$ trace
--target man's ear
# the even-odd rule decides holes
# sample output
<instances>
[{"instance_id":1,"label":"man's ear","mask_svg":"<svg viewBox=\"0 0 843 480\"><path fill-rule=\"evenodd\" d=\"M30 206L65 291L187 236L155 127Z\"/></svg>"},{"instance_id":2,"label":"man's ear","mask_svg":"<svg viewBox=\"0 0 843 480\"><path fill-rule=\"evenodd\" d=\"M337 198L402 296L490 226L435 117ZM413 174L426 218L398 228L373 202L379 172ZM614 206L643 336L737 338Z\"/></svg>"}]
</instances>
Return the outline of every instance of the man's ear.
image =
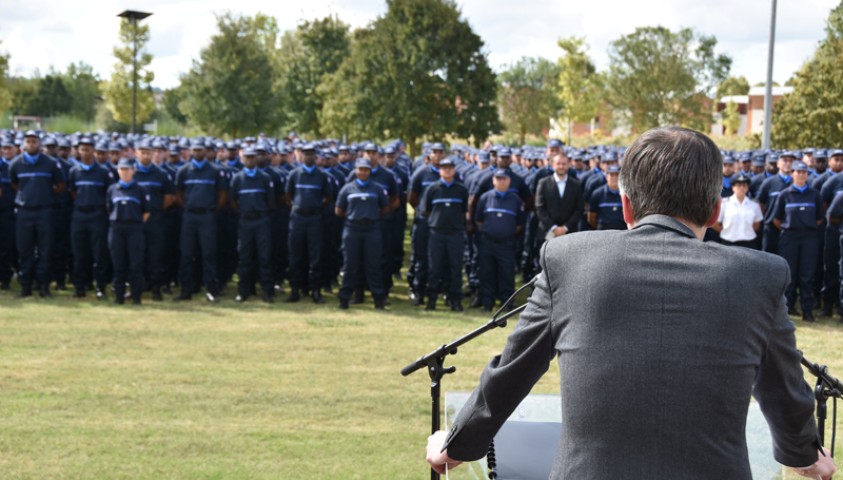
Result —
<instances>
[{"instance_id":1,"label":"man's ear","mask_svg":"<svg viewBox=\"0 0 843 480\"><path fill-rule=\"evenodd\" d=\"M630 230L634 226L635 222L634 214L630 199L626 195L625 193L621 192L622 207L624 220Z\"/></svg>"},{"instance_id":2,"label":"man's ear","mask_svg":"<svg viewBox=\"0 0 843 480\"><path fill-rule=\"evenodd\" d=\"M718 222L722 205L722 198L718 198L716 201L714 210L712 214L705 224L705 228L710 228Z\"/></svg>"}]
</instances>

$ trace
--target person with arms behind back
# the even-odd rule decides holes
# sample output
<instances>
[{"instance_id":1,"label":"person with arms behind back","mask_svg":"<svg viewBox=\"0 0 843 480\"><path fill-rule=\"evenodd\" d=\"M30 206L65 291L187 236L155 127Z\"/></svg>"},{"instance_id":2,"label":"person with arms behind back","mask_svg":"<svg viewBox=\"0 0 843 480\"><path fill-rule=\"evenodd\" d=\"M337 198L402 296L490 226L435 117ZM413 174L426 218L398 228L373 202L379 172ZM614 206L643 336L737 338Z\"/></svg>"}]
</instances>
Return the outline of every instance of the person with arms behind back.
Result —
<instances>
[{"instance_id":1,"label":"person with arms behind back","mask_svg":"<svg viewBox=\"0 0 843 480\"><path fill-rule=\"evenodd\" d=\"M553 479L729 478L751 479L744 427L751 395L755 397L771 428L775 459L807 477L829 479L835 468L830 457L819 455L812 389L805 382L783 293L789 282L788 267L781 257L701 241L706 228L717 222L721 202L722 158L715 144L702 133L676 127L647 131L627 150L621 180L624 217L631 230L586 232L547 241L541 250L541 272L527 306L502 353L485 368L480 383L454 421L450 433L436 432L428 441L427 460L437 472L483 457L494 435L546 370L553 357L558 357L563 398L561 442L550 474ZM589 284L589 296L571 285Z\"/></svg>"}]
</instances>

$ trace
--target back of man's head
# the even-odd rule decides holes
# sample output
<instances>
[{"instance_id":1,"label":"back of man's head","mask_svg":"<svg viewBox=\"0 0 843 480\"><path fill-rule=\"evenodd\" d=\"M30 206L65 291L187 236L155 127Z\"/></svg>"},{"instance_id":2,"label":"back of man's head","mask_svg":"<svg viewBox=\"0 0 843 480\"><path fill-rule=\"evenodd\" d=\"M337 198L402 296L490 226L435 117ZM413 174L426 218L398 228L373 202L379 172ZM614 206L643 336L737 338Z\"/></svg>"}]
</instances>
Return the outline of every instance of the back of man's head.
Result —
<instances>
[{"instance_id":1,"label":"back of man's head","mask_svg":"<svg viewBox=\"0 0 843 480\"><path fill-rule=\"evenodd\" d=\"M647 131L635 140L625 154L620 180L621 187L631 203L636 222L648 215L661 214L685 220L699 226L704 226L712 215L722 187L722 158L719 149L708 137L696 131L678 127L666 127Z\"/></svg>"}]
</instances>

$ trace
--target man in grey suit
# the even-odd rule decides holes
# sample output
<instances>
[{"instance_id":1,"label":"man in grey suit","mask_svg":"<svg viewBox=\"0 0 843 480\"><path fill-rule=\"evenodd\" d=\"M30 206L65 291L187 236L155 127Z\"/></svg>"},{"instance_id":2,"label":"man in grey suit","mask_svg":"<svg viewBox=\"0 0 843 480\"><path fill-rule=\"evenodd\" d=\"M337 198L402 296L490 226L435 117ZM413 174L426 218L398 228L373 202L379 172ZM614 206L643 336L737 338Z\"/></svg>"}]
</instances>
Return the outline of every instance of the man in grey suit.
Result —
<instances>
[{"instance_id":1,"label":"man in grey suit","mask_svg":"<svg viewBox=\"0 0 843 480\"><path fill-rule=\"evenodd\" d=\"M755 397L770 426L776 460L811 478L829 479L835 468L830 456L820 456L812 390L805 382L783 293L789 282L788 265L779 257L745 249L738 252L718 244L701 242L706 228L717 222L720 206L722 155L711 140L696 131L675 127L648 131L636 140L626 153L621 179L623 215L631 230L585 232L549 240L541 251L541 272L527 307L502 352L484 370L479 385L457 417L449 434L438 432L428 439L428 461L437 472L483 457L494 435L554 359L558 357L562 396L562 433L550 478L575 480L666 478L697 479L751 479L744 428L751 394ZM587 296L574 286L588 285Z\"/></svg>"}]
</instances>

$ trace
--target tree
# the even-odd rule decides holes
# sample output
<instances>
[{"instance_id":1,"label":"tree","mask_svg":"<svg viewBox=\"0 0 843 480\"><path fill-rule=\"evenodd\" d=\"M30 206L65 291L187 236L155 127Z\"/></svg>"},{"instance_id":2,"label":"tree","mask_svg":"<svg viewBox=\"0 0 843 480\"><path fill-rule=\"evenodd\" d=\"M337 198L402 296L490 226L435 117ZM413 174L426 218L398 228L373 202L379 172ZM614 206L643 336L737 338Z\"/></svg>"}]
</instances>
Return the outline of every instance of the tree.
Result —
<instances>
[{"instance_id":1,"label":"tree","mask_svg":"<svg viewBox=\"0 0 843 480\"><path fill-rule=\"evenodd\" d=\"M724 109L721 114L722 116L722 123L725 129L726 135L731 136L737 133L740 126L741 120L738 104L729 100L726 104Z\"/></svg>"},{"instance_id":2,"label":"tree","mask_svg":"<svg viewBox=\"0 0 843 480\"><path fill-rule=\"evenodd\" d=\"M584 39L579 37L571 37L558 40L558 46L563 50L564 54L558 61L560 73L558 78L559 90L559 97L564 107L564 117L570 122L588 122L595 118L600 105L602 80L594 65L587 55Z\"/></svg>"},{"instance_id":3,"label":"tree","mask_svg":"<svg viewBox=\"0 0 843 480\"><path fill-rule=\"evenodd\" d=\"M100 79L93 71L91 66L82 62L70 64L67 69L61 76L63 82L71 99L69 113L88 122L92 122L96 115L96 104L99 99L101 94L99 89Z\"/></svg>"},{"instance_id":4,"label":"tree","mask_svg":"<svg viewBox=\"0 0 843 480\"><path fill-rule=\"evenodd\" d=\"M10 58L8 54L0 54L0 113L12 106L12 93L8 81L9 59ZM0 44L2 44L1 40Z\"/></svg>"},{"instance_id":5,"label":"tree","mask_svg":"<svg viewBox=\"0 0 843 480\"><path fill-rule=\"evenodd\" d=\"M628 112L632 129L638 132L658 126L671 124L688 126L703 130L710 119L709 110L703 106L714 88L726 78L732 62L728 56L715 54L716 39L712 36L698 35L688 28L673 32L663 27L639 27L632 33L621 37L610 44L609 51L610 64L607 82L610 102L614 107Z\"/></svg>"},{"instance_id":6,"label":"tree","mask_svg":"<svg viewBox=\"0 0 843 480\"><path fill-rule=\"evenodd\" d=\"M337 71L327 77L320 93L325 100L321 120L325 132L340 135L351 132L378 139L401 137L415 150L416 142L423 137L441 139L448 135L468 140L477 145L501 129L495 104L496 79L482 50L483 42L460 16L460 12L452 0L387 0L387 13L373 21L369 27L355 33L350 52Z\"/></svg>"},{"instance_id":7,"label":"tree","mask_svg":"<svg viewBox=\"0 0 843 480\"><path fill-rule=\"evenodd\" d=\"M218 33L212 37L210 45L201 51L199 60L194 60L192 68L181 80L183 98L178 107L192 123L210 134L219 136L228 135L234 137L258 133L262 131L276 131L279 124L277 96L273 90L273 82L276 72L269 46L277 34L277 26L273 19L261 14L251 17L235 16L228 13L217 17Z\"/></svg>"},{"instance_id":8,"label":"tree","mask_svg":"<svg viewBox=\"0 0 843 480\"><path fill-rule=\"evenodd\" d=\"M326 76L336 71L349 52L350 46L349 26L335 17L327 17L321 20L309 21L299 25L295 32L286 32L282 38L280 47L278 51L280 71L279 93L281 94L284 112L290 123L291 127L301 133L310 133L317 137L321 136L319 114L323 108L324 100L317 89Z\"/></svg>"},{"instance_id":9,"label":"tree","mask_svg":"<svg viewBox=\"0 0 843 480\"><path fill-rule=\"evenodd\" d=\"M70 111L72 104L72 99L63 81L61 76L49 74L38 81L36 91L29 108L36 115L49 117L67 113Z\"/></svg>"},{"instance_id":10,"label":"tree","mask_svg":"<svg viewBox=\"0 0 843 480\"><path fill-rule=\"evenodd\" d=\"M517 133L523 145L527 134L542 135L551 118L556 116L561 106L559 99L556 94L559 68L556 64L540 57L524 57L508 67L498 75L498 102L502 119L507 130Z\"/></svg>"},{"instance_id":11,"label":"tree","mask_svg":"<svg viewBox=\"0 0 843 480\"><path fill-rule=\"evenodd\" d=\"M803 65L793 78L793 92L781 98L775 105L773 110L772 139L775 146L789 148L799 148L811 145L840 146L843 142L843 105L840 100L843 96L843 77L839 74L843 68L843 3L839 3L830 13L826 26L826 35L815 51L813 57Z\"/></svg>"},{"instance_id":12,"label":"tree","mask_svg":"<svg viewBox=\"0 0 843 480\"><path fill-rule=\"evenodd\" d=\"M718 85L715 96L715 101L720 101L718 100L725 96L746 95L749 93L750 87L749 83L744 76L734 77L735 76L730 76Z\"/></svg>"},{"instance_id":13,"label":"tree","mask_svg":"<svg viewBox=\"0 0 843 480\"><path fill-rule=\"evenodd\" d=\"M181 125L186 125L188 120L187 117L181 109L181 102L184 101L185 93L185 88L183 84L171 89L169 89L164 91L162 103L165 111L174 121Z\"/></svg>"},{"instance_id":14,"label":"tree","mask_svg":"<svg viewBox=\"0 0 843 480\"><path fill-rule=\"evenodd\" d=\"M123 18L120 25L119 40L121 45L114 48L113 52L117 60L110 81L104 82L103 93L107 108L117 122L128 125L132 123L133 99L133 86L137 83L136 124L142 124L151 118L155 110L155 104L151 88L151 83L154 79L154 72L146 69L150 64L153 58L151 54L143 50L149 39L149 25L134 24L127 19ZM133 63L133 56L135 45L137 45L137 77L134 76Z\"/></svg>"}]
</instances>

